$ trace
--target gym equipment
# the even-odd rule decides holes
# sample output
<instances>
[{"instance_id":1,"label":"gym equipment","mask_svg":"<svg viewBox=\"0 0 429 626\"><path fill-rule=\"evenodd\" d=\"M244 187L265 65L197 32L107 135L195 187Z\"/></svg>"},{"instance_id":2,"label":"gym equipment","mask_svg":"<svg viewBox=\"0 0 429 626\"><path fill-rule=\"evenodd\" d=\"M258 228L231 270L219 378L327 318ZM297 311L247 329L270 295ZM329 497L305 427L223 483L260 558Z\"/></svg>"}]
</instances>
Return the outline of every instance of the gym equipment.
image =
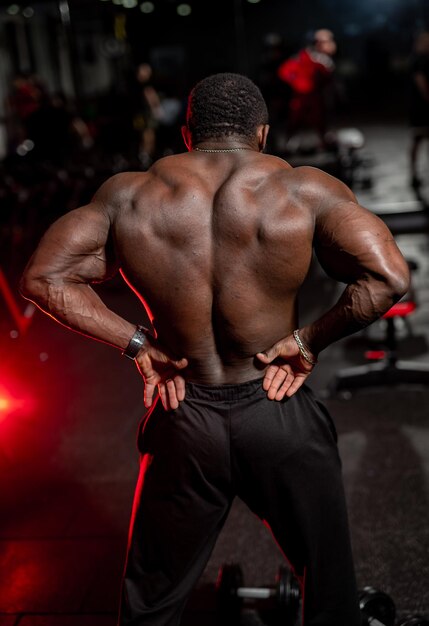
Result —
<instances>
[{"instance_id":1,"label":"gym equipment","mask_svg":"<svg viewBox=\"0 0 429 626\"><path fill-rule=\"evenodd\" d=\"M397 622L396 626L429 626L429 620L423 616L419 615L408 615Z\"/></svg>"},{"instance_id":2,"label":"gym equipment","mask_svg":"<svg viewBox=\"0 0 429 626\"><path fill-rule=\"evenodd\" d=\"M429 232L429 206L421 200L415 200L404 204L403 210L399 211L398 210L391 212L389 209L392 203L384 204L385 210L381 211L380 206L370 209L380 218L381 218L391 231L394 236L404 234L417 234Z\"/></svg>"},{"instance_id":3,"label":"gym equipment","mask_svg":"<svg viewBox=\"0 0 429 626\"><path fill-rule=\"evenodd\" d=\"M288 140L286 144L275 149L274 153L283 158L295 167L305 165L314 166L340 179L351 188L370 189L373 183L372 169L375 162L373 156L364 152L365 138L360 129L350 127L327 132L325 136L326 145L324 149L320 149L318 134L311 130L301 130Z\"/></svg>"},{"instance_id":4,"label":"gym equipment","mask_svg":"<svg viewBox=\"0 0 429 626\"><path fill-rule=\"evenodd\" d=\"M394 602L388 594L370 586L368 586L359 591L359 605L362 617L362 626L425 626L429 626L429 621L424 617L420 615L409 615L398 621L395 625L396 609Z\"/></svg>"},{"instance_id":5,"label":"gym equipment","mask_svg":"<svg viewBox=\"0 0 429 626\"><path fill-rule=\"evenodd\" d=\"M350 188L370 189L373 185L372 168L375 163L372 156L363 152L365 144L365 138L362 132L356 128L343 128L331 133L330 141L335 146L340 165L341 180L347 184Z\"/></svg>"},{"instance_id":6,"label":"gym equipment","mask_svg":"<svg viewBox=\"0 0 429 626\"><path fill-rule=\"evenodd\" d=\"M359 591L359 605L361 612L363 626L394 626L396 614L396 607L389 595L370 586L367 586Z\"/></svg>"},{"instance_id":7,"label":"gym equipment","mask_svg":"<svg viewBox=\"0 0 429 626\"><path fill-rule=\"evenodd\" d=\"M367 357L379 360L370 364L347 368L337 372L333 381L328 386L328 393L333 394L363 387L385 385L414 384L425 385L429 384L429 368L426 364L406 362L398 360L397 351L398 345L396 331L396 324L399 318L407 324L409 316L417 309L417 301L412 285L406 295L398 302L391 307L382 317L380 321L384 322L386 327L385 336L383 341L385 349L375 352L368 352ZM411 271L417 270L417 264L411 260L407 260Z\"/></svg>"},{"instance_id":8,"label":"gym equipment","mask_svg":"<svg viewBox=\"0 0 429 626\"><path fill-rule=\"evenodd\" d=\"M244 600L274 600L273 609L276 623L283 626L292 626L296 623L299 612L301 596L298 582L289 569L283 565L279 567L274 586L265 587L245 587L243 571L238 563L226 563L220 568L216 585L218 611L223 623L238 624ZM396 614L396 607L394 602L388 594L371 586L366 586L358 591L358 599L362 620L362 626L429 626L429 620L421 615L409 615L404 617L395 624Z\"/></svg>"},{"instance_id":9,"label":"gym equipment","mask_svg":"<svg viewBox=\"0 0 429 626\"><path fill-rule=\"evenodd\" d=\"M242 600L236 591L244 585L244 576L240 565L236 563L227 563L222 565L219 570L218 577L216 581L216 604L219 615L235 622L238 622L242 606Z\"/></svg>"},{"instance_id":10,"label":"gym equipment","mask_svg":"<svg viewBox=\"0 0 429 626\"><path fill-rule=\"evenodd\" d=\"M297 620L300 604L300 588L298 582L290 570L284 564L279 567L274 585L267 587L245 587L243 571L240 565L236 563L226 563L221 566L216 583L217 608L220 615L230 620L238 620L243 604L246 599L258 601L272 600L275 621L284 626L292 626Z\"/></svg>"}]
</instances>

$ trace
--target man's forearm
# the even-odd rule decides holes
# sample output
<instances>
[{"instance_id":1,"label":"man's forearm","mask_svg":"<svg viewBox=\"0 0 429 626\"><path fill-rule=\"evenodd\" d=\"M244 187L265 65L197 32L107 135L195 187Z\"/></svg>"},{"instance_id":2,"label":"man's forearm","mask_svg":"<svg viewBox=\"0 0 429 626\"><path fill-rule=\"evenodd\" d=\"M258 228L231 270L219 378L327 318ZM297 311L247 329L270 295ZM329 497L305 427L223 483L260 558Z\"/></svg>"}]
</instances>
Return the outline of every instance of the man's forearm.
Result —
<instances>
[{"instance_id":1,"label":"man's forearm","mask_svg":"<svg viewBox=\"0 0 429 626\"><path fill-rule=\"evenodd\" d=\"M369 281L363 281L347 286L336 304L316 321L301 328L300 333L301 338L315 356L329 345L366 327L378 319L396 302L403 296L407 289L402 285L376 287Z\"/></svg>"},{"instance_id":2,"label":"man's forearm","mask_svg":"<svg viewBox=\"0 0 429 626\"><path fill-rule=\"evenodd\" d=\"M109 344L120 349L126 348L136 329L135 325L129 322L108 308L90 285L63 281L38 280L24 279L21 283L20 288L22 296L35 303L41 310L66 327L96 340Z\"/></svg>"}]
</instances>

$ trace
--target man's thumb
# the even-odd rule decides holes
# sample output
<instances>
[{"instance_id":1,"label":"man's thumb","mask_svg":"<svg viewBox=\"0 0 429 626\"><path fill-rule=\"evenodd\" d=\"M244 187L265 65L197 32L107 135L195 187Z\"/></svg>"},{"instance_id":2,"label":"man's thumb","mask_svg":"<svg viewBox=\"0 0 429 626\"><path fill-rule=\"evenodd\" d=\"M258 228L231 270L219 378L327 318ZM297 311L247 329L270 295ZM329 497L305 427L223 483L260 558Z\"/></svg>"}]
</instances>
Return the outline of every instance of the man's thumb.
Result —
<instances>
[{"instance_id":1,"label":"man's thumb","mask_svg":"<svg viewBox=\"0 0 429 626\"><path fill-rule=\"evenodd\" d=\"M276 357L277 355L275 349L272 348L256 354L256 357L264 363L267 364L271 363Z\"/></svg>"},{"instance_id":2,"label":"man's thumb","mask_svg":"<svg viewBox=\"0 0 429 626\"><path fill-rule=\"evenodd\" d=\"M175 361L173 361L173 365L178 369L182 369L188 366L188 361L186 358L182 358L182 359Z\"/></svg>"}]
</instances>

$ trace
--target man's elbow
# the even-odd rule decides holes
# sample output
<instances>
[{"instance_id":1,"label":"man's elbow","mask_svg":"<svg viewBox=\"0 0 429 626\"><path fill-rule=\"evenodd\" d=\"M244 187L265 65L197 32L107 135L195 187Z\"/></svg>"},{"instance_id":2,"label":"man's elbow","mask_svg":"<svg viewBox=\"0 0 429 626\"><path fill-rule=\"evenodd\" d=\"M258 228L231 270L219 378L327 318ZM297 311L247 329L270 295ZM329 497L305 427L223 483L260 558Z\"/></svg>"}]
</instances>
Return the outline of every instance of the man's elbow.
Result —
<instances>
[{"instance_id":1,"label":"man's elbow","mask_svg":"<svg viewBox=\"0 0 429 626\"><path fill-rule=\"evenodd\" d=\"M29 300L33 297L34 291L34 281L29 277L26 271L21 277L19 281L18 288L20 295L24 298Z\"/></svg>"},{"instance_id":2,"label":"man's elbow","mask_svg":"<svg viewBox=\"0 0 429 626\"><path fill-rule=\"evenodd\" d=\"M386 278L385 284L390 293L390 296L394 304L401 299L409 292L411 284L411 275L409 265L405 262L401 267L390 273Z\"/></svg>"},{"instance_id":3,"label":"man's elbow","mask_svg":"<svg viewBox=\"0 0 429 626\"><path fill-rule=\"evenodd\" d=\"M48 290L47 282L41 278L34 275L29 271L25 271L21 277L18 287L19 293L23 298L34 302L38 304L46 299Z\"/></svg>"}]
</instances>

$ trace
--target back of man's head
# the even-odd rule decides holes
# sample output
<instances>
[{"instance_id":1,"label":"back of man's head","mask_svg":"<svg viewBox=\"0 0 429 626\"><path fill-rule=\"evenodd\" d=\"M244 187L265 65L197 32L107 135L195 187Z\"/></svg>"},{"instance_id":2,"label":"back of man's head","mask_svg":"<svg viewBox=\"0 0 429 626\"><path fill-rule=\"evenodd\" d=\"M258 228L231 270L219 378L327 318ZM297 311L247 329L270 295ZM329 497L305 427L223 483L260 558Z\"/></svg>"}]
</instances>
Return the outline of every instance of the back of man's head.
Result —
<instances>
[{"instance_id":1,"label":"back of man's head","mask_svg":"<svg viewBox=\"0 0 429 626\"><path fill-rule=\"evenodd\" d=\"M257 127L268 122L268 113L265 101L260 90L254 82L244 75L233 73L218 73L207 77L196 84L189 95L187 114L187 124L195 144L208 139L234 136L252 139L255 135Z\"/></svg>"}]
</instances>

